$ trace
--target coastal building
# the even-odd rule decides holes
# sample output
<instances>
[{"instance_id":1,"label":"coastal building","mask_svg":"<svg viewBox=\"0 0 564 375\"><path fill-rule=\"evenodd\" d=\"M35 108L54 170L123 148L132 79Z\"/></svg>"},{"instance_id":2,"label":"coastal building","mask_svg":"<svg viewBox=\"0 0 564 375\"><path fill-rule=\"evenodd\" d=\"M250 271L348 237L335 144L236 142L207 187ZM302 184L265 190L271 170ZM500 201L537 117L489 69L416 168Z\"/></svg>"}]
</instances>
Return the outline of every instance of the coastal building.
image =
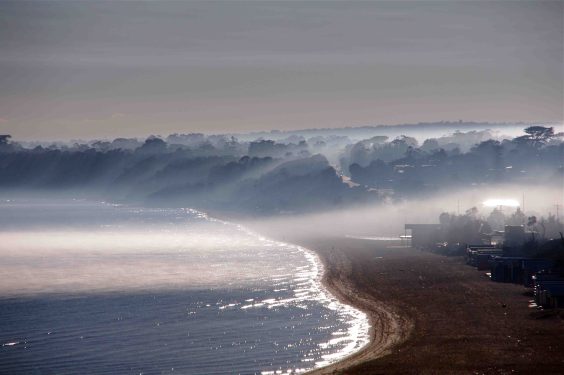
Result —
<instances>
[{"instance_id":1,"label":"coastal building","mask_svg":"<svg viewBox=\"0 0 564 375\"><path fill-rule=\"evenodd\" d=\"M467 247L466 254L466 263L480 270L490 270L490 262L493 257L499 256L503 256L503 250L491 245L483 245L473 246L471 245Z\"/></svg>"},{"instance_id":2,"label":"coastal building","mask_svg":"<svg viewBox=\"0 0 564 375\"><path fill-rule=\"evenodd\" d=\"M418 248L434 247L440 240L440 234L441 224L405 224L406 237L408 235L407 231L411 231L411 247Z\"/></svg>"},{"instance_id":3,"label":"coastal building","mask_svg":"<svg viewBox=\"0 0 564 375\"><path fill-rule=\"evenodd\" d=\"M547 272L553 269L554 265L554 261L546 259L527 259L522 261L523 275L523 285L526 287L534 287L534 278L538 273Z\"/></svg>"},{"instance_id":4,"label":"coastal building","mask_svg":"<svg viewBox=\"0 0 564 375\"><path fill-rule=\"evenodd\" d=\"M521 284L525 286L533 286L533 276L542 271L548 271L552 269L554 263L550 260L542 259L535 259L520 257L509 257L495 256L489 261L492 281Z\"/></svg>"},{"instance_id":5,"label":"coastal building","mask_svg":"<svg viewBox=\"0 0 564 375\"><path fill-rule=\"evenodd\" d=\"M517 247L522 246L526 239L525 233L525 229L523 225L506 225L504 229L504 246L509 247Z\"/></svg>"},{"instance_id":6,"label":"coastal building","mask_svg":"<svg viewBox=\"0 0 564 375\"><path fill-rule=\"evenodd\" d=\"M493 231L490 233L486 233L482 234L482 239L484 243L494 246L501 245L503 245L504 241L504 237L505 235L504 231Z\"/></svg>"},{"instance_id":7,"label":"coastal building","mask_svg":"<svg viewBox=\"0 0 564 375\"><path fill-rule=\"evenodd\" d=\"M492 281L512 283L520 284L524 283L524 271L522 266L522 262L528 258L516 257L495 257L490 261L491 267L491 277Z\"/></svg>"},{"instance_id":8,"label":"coastal building","mask_svg":"<svg viewBox=\"0 0 564 375\"><path fill-rule=\"evenodd\" d=\"M564 278L558 275L546 273L539 273L533 276L534 290L534 299L537 306L544 308L564 308Z\"/></svg>"}]
</instances>

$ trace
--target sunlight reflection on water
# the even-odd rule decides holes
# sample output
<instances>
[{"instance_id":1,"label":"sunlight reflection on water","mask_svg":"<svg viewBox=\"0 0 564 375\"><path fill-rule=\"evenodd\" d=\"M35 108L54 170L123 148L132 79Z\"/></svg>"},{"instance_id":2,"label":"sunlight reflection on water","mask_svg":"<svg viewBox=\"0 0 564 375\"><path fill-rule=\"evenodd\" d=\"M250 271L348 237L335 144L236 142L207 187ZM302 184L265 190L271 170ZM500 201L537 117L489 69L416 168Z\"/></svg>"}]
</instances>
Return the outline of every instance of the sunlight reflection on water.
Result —
<instances>
[{"instance_id":1,"label":"sunlight reflection on water","mask_svg":"<svg viewBox=\"0 0 564 375\"><path fill-rule=\"evenodd\" d=\"M0 207L2 220L11 217L23 225L8 225L0 234L1 277L0 296L4 298L36 298L53 294L95 294L111 292L169 291L174 290L193 291L224 289L237 290L258 288L265 291L262 295L252 296L238 292L214 303L206 303L202 308L239 316L254 310L266 316L286 311L302 310L306 315L319 314L324 323L314 328L328 337L310 346L298 348L304 337L292 337L293 315L288 316L288 334L285 342L270 343L275 348L281 347L285 351L300 350L298 363L276 364L276 360L266 361L271 365L259 365L265 372L298 373L314 367L325 366L357 351L369 342L369 325L365 314L336 300L321 284L323 266L314 253L301 247L271 240L254 233L241 226L209 217L205 214L191 209L146 209L109 205L95 205L61 210L67 217L63 220L45 221L42 214L28 230L24 216L34 214L33 204L20 206L12 204L8 207ZM57 218L59 208L53 206L48 217ZM6 338L5 346L17 341Z\"/></svg>"}]
</instances>

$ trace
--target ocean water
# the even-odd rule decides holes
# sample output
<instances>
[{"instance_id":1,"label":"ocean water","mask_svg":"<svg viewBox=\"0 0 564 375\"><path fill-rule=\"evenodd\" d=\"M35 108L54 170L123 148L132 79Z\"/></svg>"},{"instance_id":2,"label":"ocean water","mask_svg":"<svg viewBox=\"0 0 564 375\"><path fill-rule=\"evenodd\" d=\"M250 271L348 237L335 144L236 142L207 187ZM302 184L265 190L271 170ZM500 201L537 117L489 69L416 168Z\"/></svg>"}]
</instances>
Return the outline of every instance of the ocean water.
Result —
<instances>
[{"instance_id":1,"label":"ocean water","mask_svg":"<svg viewBox=\"0 0 564 375\"><path fill-rule=\"evenodd\" d=\"M188 209L151 209L78 201L18 201L3 200L0 206L0 374L279 374L299 373L334 362L357 351L368 342L369 325L365 314L336 300L321 284L322 266L313 252L297 246L267 239L238 225L211 218L203 213Z\"/></svg>"}]
</instances>

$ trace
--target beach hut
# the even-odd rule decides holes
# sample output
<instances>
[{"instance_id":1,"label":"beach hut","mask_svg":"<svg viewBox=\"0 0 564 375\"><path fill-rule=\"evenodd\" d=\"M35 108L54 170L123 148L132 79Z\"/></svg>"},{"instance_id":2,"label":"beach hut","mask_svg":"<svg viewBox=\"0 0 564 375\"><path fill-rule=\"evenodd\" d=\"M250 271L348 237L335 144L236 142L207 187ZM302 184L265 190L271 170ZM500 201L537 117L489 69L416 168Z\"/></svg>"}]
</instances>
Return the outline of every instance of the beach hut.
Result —
<instances>
[{"instance_id":1,"label":"beach hut","mask_svg":"<svg viewBox=\"0 0 564 375\"><path fill-rule=\"evenodd\" d=\"M504 228L504 246L509 247L518 247L522 245L525 241L525 229L523 225L506 225Z\"/></svg>"},{"instance_id":2,"label":"beach hut","mask_svg":"<svg viewBox=\"0 0 564 375\"><path fill-rule=\"evenodd\" d=\"M515 283L529 287L533 286L533 276L542 271L550 271L553 266L553 262L545 259L537 259L518 257L507 257L495 256L489 261L492 281Z\"/></svg>"},{"instance_id":3,"label":"beach hut","mask_svg":"<svg viewBox=\"0 0 564 375\"><path fill-rule=\"evenodd\" d=\"M514 257L504 257L496 256L491 259L490 262L491 280L496 282L519 283L519 284L523 282L523 276L522 261L528 258Z\"/></svg>"},{"instance_id":4,"label":"beach hut","mask_svg":"<svg viewBox=\"0 0 564 375\"><path fill-rule=\"evenodd\" d=\"M466 263L474 267L477 267L478 270L490 270L490 260L495 256L503 256L503 250L496 248L491 245L468 245L466 253Z\"/></svg>"},{"instance_id":5,"label":"beach hut","mask_svg":"<svg viewBox=\"0 0 564 375\"><path fill-rule=\"evenodd\" d=\"M435 247L440 240L440 232L441 224L405 224L405 230L411 231L411 247L418 248L431 248Z\"/></svg>"},{"instance_id":6,"label":"beach hut","mask_svg":"<svg viewBox=\"0 0 564 375\"><path fill-rule=\"evenodd\" d=\"M554 263L552 260L542 259L525 259L522 261L523 277L523 285L526 287L534 287L533 278L537 273L545 271L546 272L550 271L554 267Z\"/></svg>"},{"instance_id":7,"label":"beach hut","mask_svg":"<svg viewBox=\"0 0 564 375\"><path fill-rule=\"evenodd\" d=\"M534 298L537 305L543 308L564 308L564 278L558 275L543 273L539 273L533 276L534 290Z\"/></svg>"}]
</instances>

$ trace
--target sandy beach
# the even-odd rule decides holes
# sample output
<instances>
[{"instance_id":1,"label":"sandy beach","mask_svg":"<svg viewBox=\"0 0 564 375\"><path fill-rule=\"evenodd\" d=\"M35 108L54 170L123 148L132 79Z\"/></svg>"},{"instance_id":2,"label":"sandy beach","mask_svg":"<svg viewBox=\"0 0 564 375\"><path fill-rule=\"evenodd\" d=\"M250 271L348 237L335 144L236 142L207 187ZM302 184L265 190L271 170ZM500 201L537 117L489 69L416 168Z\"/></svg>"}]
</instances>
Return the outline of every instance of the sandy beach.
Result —
<instances>
[{"instance_id":1,"label":"sandy beach","mask_svg":"<svg viewBox=\"0 0 564 375\"><path fill-rule=\"evenodd\" d=\"M400 246L397 242L372 241L352 238L310 235L271 228L256 228L272 237L309 248L319 255L325 266L324 284L342 301L353 305L369 314L373 328L371 343L363 350L331 366L316 370L310 374L461 374L492 374L529 373L560 374L564 372L564 319L557 315L540 319L534 317L535 310L527 306L532 297L529 290L518 285L491 282L484 273L466 265L461 258L447 257Z\"/></svg>"}]
</instances>

